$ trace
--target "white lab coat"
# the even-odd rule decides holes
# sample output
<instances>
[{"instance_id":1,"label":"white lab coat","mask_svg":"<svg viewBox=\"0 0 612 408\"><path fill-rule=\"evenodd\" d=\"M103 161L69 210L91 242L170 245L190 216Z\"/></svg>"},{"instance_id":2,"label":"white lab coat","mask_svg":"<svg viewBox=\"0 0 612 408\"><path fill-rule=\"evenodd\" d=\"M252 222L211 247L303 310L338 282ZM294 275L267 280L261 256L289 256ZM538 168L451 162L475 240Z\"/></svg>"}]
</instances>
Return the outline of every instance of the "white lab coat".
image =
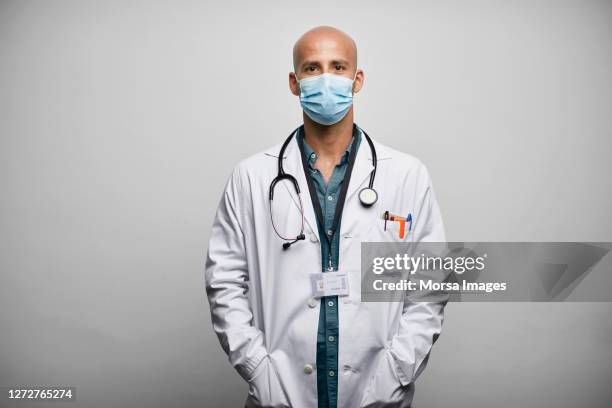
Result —
<instances>
[{"instance_id":1,"label":"white lab coat","mask_svg":"<svg viewBox=\"0 0 612 408\"><path fill-rule=\"evenodd\" d=\"M321 272L321 251L315 215L308 191L298 145L295 136L285 150L284 171L295 176L300 186L305 215L305 239L283 252L282 241L274 232L270 223L268 192L270 183L277 174L277 158L280 145L246 159L235 168L227 184L212 227L206 264L205 278L214 329L231 363L249 384L246 406L285 407L317 407L316 347L319 316L319 300L312 299L309 273ZM341 223L339 269L348 272L350 295L339 299L338 407L410 407L414 391L414 382L425 366L433 343L441 331L444 304L402 302L360 303L360 242L365 241L399 241L397 221L388 223L386 232L381 215L385 210L402 215L413 213L413 227L403 241L445 241L443 224L428 172L422 163L415 158L375 142L378 158L378 167L374 186L380 197L373 207L363 208L358 198L358 191L367 185L372 167L370 147L362 137L350 181ZM297 196L287 182L278 186L274 202L274 221L283 226L300 223Z\"/></svg>"}]
</instances>

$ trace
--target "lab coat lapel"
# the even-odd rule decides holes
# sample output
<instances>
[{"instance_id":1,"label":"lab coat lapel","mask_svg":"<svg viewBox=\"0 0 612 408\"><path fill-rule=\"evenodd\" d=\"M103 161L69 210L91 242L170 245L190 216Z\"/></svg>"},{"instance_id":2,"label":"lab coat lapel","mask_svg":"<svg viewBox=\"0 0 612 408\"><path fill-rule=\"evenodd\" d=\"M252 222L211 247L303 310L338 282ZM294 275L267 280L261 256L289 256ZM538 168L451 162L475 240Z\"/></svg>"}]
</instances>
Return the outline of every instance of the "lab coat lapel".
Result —
<instances>
[{"instance_id":1,"label":"lab coat lapel","mask_svg":"<svg viewBox=\"0 0 612 408\"><path fill-rule=\"evenodd\" d=\"M358 191L367 186L369 181L369 177L374 167L372 163L371 152L367 141L362 132L361 139L356 157L347 192L346 200L347 204L352 198L358 199L357 195Z\"/></svg>"},{"instance_id":2,"label":"lab coat lapel","mask_svg":"<svg viewBox=\"0 0 612 408\"><path fill-rule=\"evenodd\" d=\"M354 237L360 232L366 231L368 222L373 216L376 217L379 212L380 197L371 207L365 207L360 203L358 195L360 190L368 186L370 175L374 168L371 151L368 143L362 132L362 138L359 147L348 189L343 214L341 226L341 233L343 238L349 238ZM377 149L378 162L389 159L384 149L379 148L378 144L374 142ZM374 183L374 187L380 193L381 179L376 179Z\"/></svg>"},{"instance_id":3,"label":"lab coat lapel","mask_svg":"<svg viewBox=\"0 0 612 408\"><path fill-rule=\"evenodd\" d=\"M309 192L304 170L302 163L301 152L297 143L297 137L294 136L285 151L285 156L283 160L283 166L286 173L291 174L296 178L300 189L300 193L304 214L305 222L313 233L320 239L318 231L315 212ZM292 200L299 210L300 200L293 188L289 188L289 183L283 183L290 193Z\"/></svg>"}]
</instances>

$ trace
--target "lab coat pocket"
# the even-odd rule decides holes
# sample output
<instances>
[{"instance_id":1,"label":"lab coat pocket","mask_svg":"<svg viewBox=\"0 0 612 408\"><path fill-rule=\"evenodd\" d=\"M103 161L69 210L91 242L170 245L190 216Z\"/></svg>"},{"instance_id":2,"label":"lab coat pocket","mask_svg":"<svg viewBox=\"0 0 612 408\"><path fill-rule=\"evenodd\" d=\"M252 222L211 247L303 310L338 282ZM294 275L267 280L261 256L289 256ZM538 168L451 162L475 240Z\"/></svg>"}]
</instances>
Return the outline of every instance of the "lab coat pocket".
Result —
<instances>
[{"instance_id":1,"label":"lab coat pocket","mask_svg":"<svg viewBox=\"0 0 612 408\"><path fill-rule=\"evenodd\" d=\"M249 385L248 397L246 403L246 407L250 408L271 407L277 408L286 407L290 407L285 393L281 385L279 377L272 363L270 356L268 354L260 363L254 371L251 377L248 381Z\"/></svg>"},{"instance_id":2,"label":"lab coat pocket","mask_svg":"<svg viewBox=\"0 0 612 408\"><path fill-rule=\"evenodd\" d=\"M385 220L377 218L372 220L370 225L362 241L377 242L408 242L412 240L412 236L411 225L408 223L404 223L403 229L400 225L400 222L396 221L389 221L385 222Z\"/></svg>"},{"instance_id":3,"label":"lab coat pocket","mask_svg":"<svg viewBox=\"0 0 612 408\"><path fill-rule=\"evenodd\" d=\"M411 384L404 386L401 383L396 370L394 358L388 350L385 350L379 359L373 374L366 386L363 398L359 406L363 408L394 407L410 407L412 398L412 389Z\"/></svg>"}]
</instances>

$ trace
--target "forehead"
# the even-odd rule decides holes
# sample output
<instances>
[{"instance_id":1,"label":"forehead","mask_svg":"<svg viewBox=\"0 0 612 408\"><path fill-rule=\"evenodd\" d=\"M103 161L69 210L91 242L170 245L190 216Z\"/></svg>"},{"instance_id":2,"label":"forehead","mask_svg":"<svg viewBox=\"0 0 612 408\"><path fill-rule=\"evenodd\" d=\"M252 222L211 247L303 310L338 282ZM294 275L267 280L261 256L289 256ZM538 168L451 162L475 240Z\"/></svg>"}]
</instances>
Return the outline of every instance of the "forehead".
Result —
<instances>
[{"instance_id":1,"label":"forehead","mask_svg":"<svg viewBox=\"0 0 612 408\"><path fill-rule=\"evenodd\" d=\"M345 60L350 63L354 62L356 54L352 41L348 38L342 35L335 33L315 33L317 34L308 35L300 39L296 46L296 62L298 66L305 61L317 61L321 62L335 60Z\"/></svg>"}]
</instances>

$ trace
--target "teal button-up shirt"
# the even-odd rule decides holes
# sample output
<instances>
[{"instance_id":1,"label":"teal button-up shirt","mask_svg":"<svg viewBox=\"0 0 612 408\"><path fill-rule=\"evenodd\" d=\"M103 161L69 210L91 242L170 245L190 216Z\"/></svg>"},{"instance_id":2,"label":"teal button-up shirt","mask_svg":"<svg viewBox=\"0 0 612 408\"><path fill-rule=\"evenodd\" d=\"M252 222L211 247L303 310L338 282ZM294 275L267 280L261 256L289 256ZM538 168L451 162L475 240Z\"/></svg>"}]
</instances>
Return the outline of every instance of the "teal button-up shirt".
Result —
<instances>
[{"instance_id":1,"label":"teal button-up shirt","mask_svg":"<svg viewBox=\"0 0 612 408\"><path fill-rule=\"evenodd\" d=\"M317 155L304 139L303 132L303 126L298 131L298 143L302 144L309 168L304 170L309 173L315 187L322 211L325 225L321 225L317 218L321 246L322 260L322 271L327 272L330 256L334 270L338 270L341 214L336 232L332 238L332 250L330 255L327 240L323 237L331 230L338 200L345 176L349 161L349 155L352 148L359 149L361 133L354 127L353 138L333 172L327 184L320 171L314 167ZM321 299L317 338L317 348L316 363L318 403L318 408L337 408L338 374L338 343L339 333L338 296L328 296Z\"/></svg>"}]
</instances>

